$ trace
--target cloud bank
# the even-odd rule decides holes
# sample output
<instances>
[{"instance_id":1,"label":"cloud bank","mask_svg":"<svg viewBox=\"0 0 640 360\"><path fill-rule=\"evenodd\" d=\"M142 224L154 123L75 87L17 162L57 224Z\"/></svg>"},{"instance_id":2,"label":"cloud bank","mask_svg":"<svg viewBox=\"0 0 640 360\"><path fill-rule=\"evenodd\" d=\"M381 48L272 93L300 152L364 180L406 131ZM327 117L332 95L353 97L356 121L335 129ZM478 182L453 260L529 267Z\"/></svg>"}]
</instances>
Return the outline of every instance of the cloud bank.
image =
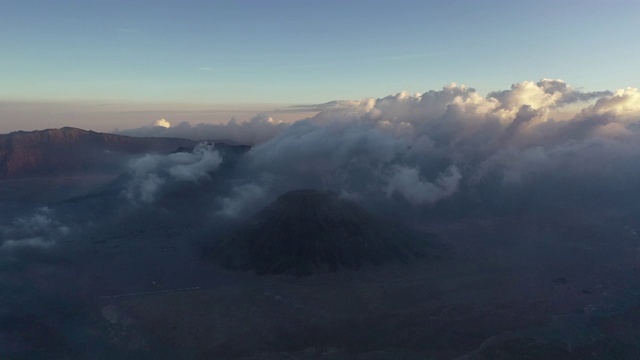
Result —
<instances>
[{"instance_id":1,"label":"cloud bank","mask_svg":"<svg viewBox=\"0 0 640 360\"><path fill-rule=\"evenodd\" d=\"M558 193L587 198L594 192L607 195L627 191L638 192L628 186L640 177L640 172L634 164L640 153L640 93L634 87L616 91L583 92L570 86L561 80L544 79L537 82L515 83L510 89L483 95L464 85L451 84L441 89L414 95L401 93L383 98L327 103L325 109L314 117L293 123L250 150L234 190L220 202L220 212L226 214L243 214L242 208L256 207L256 196L247 196L243 188L268 200L287 190L307 187L328 189L371 203L392 203L409 209L432 208L441 203L458 201L458 207L504 205L504 200L517 203L526 198L544 199ZM572 110L571 116L558 117L559 110Z\"/></svg>"}]
</instances>

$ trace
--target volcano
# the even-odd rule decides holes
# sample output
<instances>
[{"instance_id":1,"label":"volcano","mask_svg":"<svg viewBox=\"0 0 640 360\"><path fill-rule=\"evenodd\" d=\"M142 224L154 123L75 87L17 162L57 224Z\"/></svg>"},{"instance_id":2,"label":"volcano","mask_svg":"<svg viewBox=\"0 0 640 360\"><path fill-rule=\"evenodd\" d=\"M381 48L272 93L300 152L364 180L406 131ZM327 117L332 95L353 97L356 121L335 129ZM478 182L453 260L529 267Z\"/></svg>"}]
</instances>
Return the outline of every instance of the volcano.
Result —
<instances>
[{"instance_id":1,"label":"volcano","mask_svg":"<svg viewBox=\"0 0 640 360\"><path fill-rule=\"evenodd\" d=\"M252 270L259 274L293 273L297 275L307 275L317 271L335 271L341 268L356 269L368 263L378 265L386 262L397 261L405 262L414 257L425 256L426 244L425 239L417 239L392 226L378 220L355 202L345 199L332 192L313 190L297 190L285 193L272 203L252 217L234 236L222 242L212 250L211 256L226 268L241 270Z\"/></svg>"}]
</instances>

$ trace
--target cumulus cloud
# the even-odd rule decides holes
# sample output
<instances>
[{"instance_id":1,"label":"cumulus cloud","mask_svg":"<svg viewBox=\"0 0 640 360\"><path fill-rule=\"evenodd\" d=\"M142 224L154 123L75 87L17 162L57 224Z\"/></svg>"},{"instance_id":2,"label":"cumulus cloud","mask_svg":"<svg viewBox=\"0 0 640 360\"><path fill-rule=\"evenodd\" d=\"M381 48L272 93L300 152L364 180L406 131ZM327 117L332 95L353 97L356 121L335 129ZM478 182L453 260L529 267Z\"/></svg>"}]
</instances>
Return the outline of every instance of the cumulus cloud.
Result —
<instances>
[{"instance_id":1,"label":"cumulus cloud","mask_svg":"<svg viewBox=\"0 0 640 360\"><path fill-rule=\"evenodd\" d=\"M261 193L264 199L272 198L287 190L310 187L328 189L360 199L432 207L450 198L473 199L480 202L501 196L496 190L501 186L531 191L531 187L567 186L567 192L576 191L581 187L570 184L593 182L604 171L613 176L623 175L640 177L640 172L630 165L633 157L640 155L640 142L638 136L640 117L640 92L632 88L615 91L583 92L570 86L561 80L544 79L537 82L527 81L515 84L508 90L494 92L484 96L469 87L452 83L440 89L413 95L404 92L382 98L327 103L317 107L321 112L312 118L301 120L281 130L269 140L254 147L248 153L239 183L222 205L222 209L233 209L245 193ZM567 107L574 112L569 118L554 119L554 111ZM608 186L601 181L600 190ZM238 214L242 211L227 211Z\"/></svg>"},{"instance_id":2,"label":"cumulus cloud","mask_svg":"<svg viewBox=\"0 0 640 360\"><path fill-rule=\"evenodd\" d=\"M232 143L253 144L252 149L240 159L217 198L216 209L218 216L243 217L286 191L301 188L315 188L335 191L365 203L400 209L434 209L448 201L469 204L499 203L498 199L518 193L523 197L529 192L543 193L565 187L564 193L578 193L586 188L612 192L605 181L640 179L640 171L631 165L640 152L640 92L634 88L611 91L585 92L558 79L518 82L507 89L483 95L471 87L454 83L419 94L399 93L376 99L334 101L322 104L297 106L290 111L319 111L318 115L291 123L281 123L265 115L258 115L250 121L192 125L184 122L172 127L151 126L123 133L133 135L182 137L194 139L214 139ZM128 196L150 203L168 183L199 181L219 165L215 154L182 154L166 156L148 156L135 160L130 167L134 179L128 189Z\"/></svg>"},{"instance_id":3,"label":"cumulus cloud","mask_svg":"<svg viewBox=\"0 0 640 360\"><path fill-rule=\"evenodd\" d=\"M585 102L611 95L611 91L586 92L582 92L573 88L561 80L555 79L542 79L536 83L529 81L513 84L510 90L495 92L489 94L488 98L496 98L500 103L500 108L506 111L504 115L508 116L524 105L528 106L533 109L548 109L555 108L579 102Z\"/></svg>"},{"instance_id":4,"label":"cumulus cloud","mask_svg":"<svg viewBox=\"0 0 640 360\"><path fill-rule=\"evenodd\" d=\"M128 165L132 177L125 192L126 196L133 200L140 200L144 202L151 202L155 200L157 194L167 182L195 182L209 177L209 173L216 170L222 162L222 158L212 143L203 142L194 147L193 152L179 152L166 155L148 155L132 160Z\"/></svg>"},{"instance_id":5,"label":"cumulus cloud","mask_svg":"<svg viewBox=\"0 0 640 360\"><path fill-rule=\"evenodd\" d=\"M152 125L155 127L171 128L171 123L163 118L158 120Z\"/></svg>"}]
</instances>

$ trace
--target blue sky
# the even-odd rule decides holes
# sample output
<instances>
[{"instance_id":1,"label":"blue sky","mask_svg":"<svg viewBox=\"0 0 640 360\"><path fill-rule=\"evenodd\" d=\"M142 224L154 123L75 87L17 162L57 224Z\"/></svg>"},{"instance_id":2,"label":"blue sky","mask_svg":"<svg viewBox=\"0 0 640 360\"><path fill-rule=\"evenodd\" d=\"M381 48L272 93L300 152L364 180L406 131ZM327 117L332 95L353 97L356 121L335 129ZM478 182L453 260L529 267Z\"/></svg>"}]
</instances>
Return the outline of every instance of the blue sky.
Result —
<instances>
[{"instance_id":1,"label":"blue sky","mask_svg":"<svg viewBox=\"0 0 640 360\"><path fill-rule=\"evenodd\" d=\"M324 1L241 0L233 1L3 0L0 5L0 101L114 101L153 104L287 104L318 103L336 99L357 99L383 96L405 90L411 93L437 89L451 82L465 83L484 93L509 87L512 83L543 78L560 78L572 85L590 90L613 89L637 85L640 74L640 48L637 44L637 26L640 22L640 1L553 0L515 1Z\"/></svg>"}]
</instances>

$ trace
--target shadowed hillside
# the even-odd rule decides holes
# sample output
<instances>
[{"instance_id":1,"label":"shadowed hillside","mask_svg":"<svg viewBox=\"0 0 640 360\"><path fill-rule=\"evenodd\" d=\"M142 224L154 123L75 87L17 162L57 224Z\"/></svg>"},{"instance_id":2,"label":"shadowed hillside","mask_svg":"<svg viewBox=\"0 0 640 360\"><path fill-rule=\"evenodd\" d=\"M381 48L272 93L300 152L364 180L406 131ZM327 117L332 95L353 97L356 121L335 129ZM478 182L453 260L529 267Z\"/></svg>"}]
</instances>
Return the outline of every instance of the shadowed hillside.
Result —
<instances>
[{"instance_id":1,"label":"shadowed hillside","mask_svg":"<svg viewBox=\"0 0 640 360\"><path fill-rule=\"evenodd\" d=\"M380 222L356 203L339 197L337 193L312 190L297 190L288 192L254 216L234 237L218 246L214 253L214 257L219 259L224 266L233 269L253 270L260 274L290 272L300 275L306 275L318 270L327 270L334 271L340 268L358 269L365 264L379 264L395 260L406 261L412 257L425 255L426 243L410 236L389 225Z\"/></svg>"},{"instance_id":2,"label":"shadowed hillside","mask_svg":"<svg viewBox=\"0 0 640 360\"><path fill-rule=\"evenodd\" d=\"M194 142L190 140L173 138L137 138L82 130L68 127L58 129L51 129L39 131L25 132L21 131L0 135L0 179L4 179L67 174L77 172L105 172L118 165L121 155L126 155L157 152L162 153L168 153L182 146L193 146Z\"/></svg>"}]
</instances>

